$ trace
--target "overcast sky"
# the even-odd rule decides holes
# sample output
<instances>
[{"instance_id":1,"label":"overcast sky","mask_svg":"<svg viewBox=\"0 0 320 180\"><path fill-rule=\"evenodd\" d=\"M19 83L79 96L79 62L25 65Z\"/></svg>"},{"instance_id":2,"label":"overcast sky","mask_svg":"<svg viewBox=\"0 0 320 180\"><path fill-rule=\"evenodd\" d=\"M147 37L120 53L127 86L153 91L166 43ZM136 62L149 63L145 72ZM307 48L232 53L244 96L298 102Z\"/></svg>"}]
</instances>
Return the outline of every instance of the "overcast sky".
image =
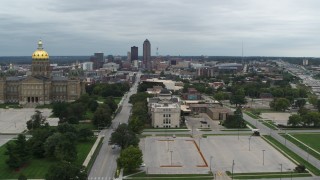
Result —
<instances>
[{"instance_id":1,"label":"overcast sky","mask_svg":"<svg viewBox=\"0 0 320 180\"><path fill-rule=\"evenodd\" d=\"M37 40L42 39L46 51L51 55L90 55L96 52L104 52L105 54L124 55L129 51L131 46L138 46L140 56L142 52L142 43L147 38L151 43L152 55L156 54L157 46L160 55L197 55L220 56L241 56L241 45L243 40L244 48L244 56L303 56L320 57L320 0L314 0L196 0L53 0L0 0L0 56L30 55L37 47Z\"/></svg>"}]
</instances>

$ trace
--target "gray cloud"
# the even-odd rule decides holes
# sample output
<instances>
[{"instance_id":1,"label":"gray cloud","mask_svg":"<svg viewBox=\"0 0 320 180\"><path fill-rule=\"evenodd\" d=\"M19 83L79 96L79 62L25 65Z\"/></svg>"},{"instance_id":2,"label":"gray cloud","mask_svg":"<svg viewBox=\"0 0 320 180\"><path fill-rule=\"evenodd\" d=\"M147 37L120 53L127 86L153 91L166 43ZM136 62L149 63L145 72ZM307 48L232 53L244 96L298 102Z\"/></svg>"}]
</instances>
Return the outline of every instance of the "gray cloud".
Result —
<instances>
[{"instance_id":1,"label":"gray cloud","mask_svg":"<svg viewBox=\"0 0 320 180\"><path fill-rule=\"evenodd\" d=\"M95 0L91 1L79 0L44 0L40 1L32 0L0 0L0 55L29 55L36 47L37 40L42 38L46 49L51 55L89 55L97 51L101 51L107 54L125 55L132 45L140 46L140 55L143 41L148 38L151 42L154 55L157 46L161 55L184 55L241 55L241 42L244 41L245 55L278 56L320 56L320 39L318 33L320 28L318 7L320 2L316 0L308 0L304 1L296 0L245 0L241 1L237 0L220 1L216 0L204 0L200 1L188 0L163 0L159 1L153 0Z\"/></svg>"}]
</instances>

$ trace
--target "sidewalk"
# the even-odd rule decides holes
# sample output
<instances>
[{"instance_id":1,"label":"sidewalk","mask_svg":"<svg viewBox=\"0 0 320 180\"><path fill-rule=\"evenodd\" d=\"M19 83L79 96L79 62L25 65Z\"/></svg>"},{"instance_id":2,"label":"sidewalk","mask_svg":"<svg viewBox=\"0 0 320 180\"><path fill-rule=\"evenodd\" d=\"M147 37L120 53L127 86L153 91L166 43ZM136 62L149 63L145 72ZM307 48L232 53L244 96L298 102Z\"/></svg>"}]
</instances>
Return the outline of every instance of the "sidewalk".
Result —
<instances>
[{"instance_id":1,"label":"sidewalk","mask_svg":"<svg viewBox=\"0 0 320 180\"><path fill-rule=\"evenodd\" d=\"M83 166L87 167L88 163L90 162L91 158L95 151L99 143L101 138L105 136L103 134L102 136L99 132L99 134L96 141L95 142L87 156L84 162L83 161Z\"/></svg>"}]
</instances>

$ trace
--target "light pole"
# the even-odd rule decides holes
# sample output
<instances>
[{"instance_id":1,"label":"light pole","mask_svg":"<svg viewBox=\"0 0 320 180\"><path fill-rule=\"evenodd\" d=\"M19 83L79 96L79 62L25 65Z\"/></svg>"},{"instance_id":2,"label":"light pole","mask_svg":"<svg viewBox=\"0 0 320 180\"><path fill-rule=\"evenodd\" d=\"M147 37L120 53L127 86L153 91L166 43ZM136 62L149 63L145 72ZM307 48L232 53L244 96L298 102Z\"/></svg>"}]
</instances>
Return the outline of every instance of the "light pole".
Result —
<instances>
[{"instance_id":1,"label":"light pole","mask_svg":"<svg viewBox=\"0 0 320 180\"><path fill-rule=\"evenodd\" d=\"M210 170L212 173L212 160L213 156L210 156Z\"/></svg>"},{"instance_id":2,"label":"light pole","mask_svg":"<svg viewBox=\"0 0 320 180\"><path fill-rule=\"evenodd\" d=\"M232 180L233 180L233 174L234 166L235 164L233 159L232 166Z\"/></svg>"},{"instance_id":3,"label":"light pole","mask_svg":"<svg viewBox=\"0 0 320 180\"><path fill-rule=\"evenodd\" d=\"M249 142L249 152L250 150L250 146L251 136L248 138Z\"/></svg>"},{"instance_id":4,"label":"light pole","mask_svg":"<svg viewBox=\"0 0 320 180\"><path fill-rule=\"evenodd\" d=\"M264 165L264 154L265 150L262 150L263 156L263 167Z\"/></svg>"},{"instance_id":5,"label":"light pole","mask_svg":"<svg viewBox=\"0 0 320 180\"><path fill-rule=\"evenodd\" d=\"M283 178L281 178L282 174L282 164L280 164L280 168L281 172L280 176L280 180Z\"/></svg>"},{"instance_id":6,"label":"light pole","mask_svg":"<svg viewBox=\"0 0 320 180\"><path fill-rule=\"evenodd\" d=\"M173 151L172 150L170 151L171 155L171 167L172 165L172 155Z\"/></svg>"},{"instance_id":7,"label":"light pole","mask_svg":"<svg viewBox=\"0 0 320 180\"><path fill-rule=\"evenodd\" d=\"M309 162L309 146L307 146L307 162Z\"/></svg>"},{"instance_id":8,"label":"light pole","mask_svg":"<svg viewBox=\"0 0 320 180\"><path fill-rule=\"evenodd\" d=\"M284 136L285 142L285 147L286 145L286 140L287 136L286 129L285 130L285 138Z\"/></svg>"}]
</instances>

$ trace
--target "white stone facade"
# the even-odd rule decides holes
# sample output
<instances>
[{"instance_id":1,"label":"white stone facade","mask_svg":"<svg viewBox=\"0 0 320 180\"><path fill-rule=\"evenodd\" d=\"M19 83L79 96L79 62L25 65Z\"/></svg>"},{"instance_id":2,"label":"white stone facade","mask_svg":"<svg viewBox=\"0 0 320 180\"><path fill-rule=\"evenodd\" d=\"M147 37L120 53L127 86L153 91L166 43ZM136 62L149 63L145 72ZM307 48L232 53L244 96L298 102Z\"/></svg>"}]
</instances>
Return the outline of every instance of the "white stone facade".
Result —
<instances>
[{"instance_id":1,"label":"white stone facade","mask_svg":"<svg viewBox=\"0 0 320 180\"><path fill-rule=\"evenodd\" d=\"M151 106L151 110L152 126L155 128L176 128L180 127L180 105L177 103L169 103L171 104L163 103L153 103Z\"/></svg>"}]
</instances>

